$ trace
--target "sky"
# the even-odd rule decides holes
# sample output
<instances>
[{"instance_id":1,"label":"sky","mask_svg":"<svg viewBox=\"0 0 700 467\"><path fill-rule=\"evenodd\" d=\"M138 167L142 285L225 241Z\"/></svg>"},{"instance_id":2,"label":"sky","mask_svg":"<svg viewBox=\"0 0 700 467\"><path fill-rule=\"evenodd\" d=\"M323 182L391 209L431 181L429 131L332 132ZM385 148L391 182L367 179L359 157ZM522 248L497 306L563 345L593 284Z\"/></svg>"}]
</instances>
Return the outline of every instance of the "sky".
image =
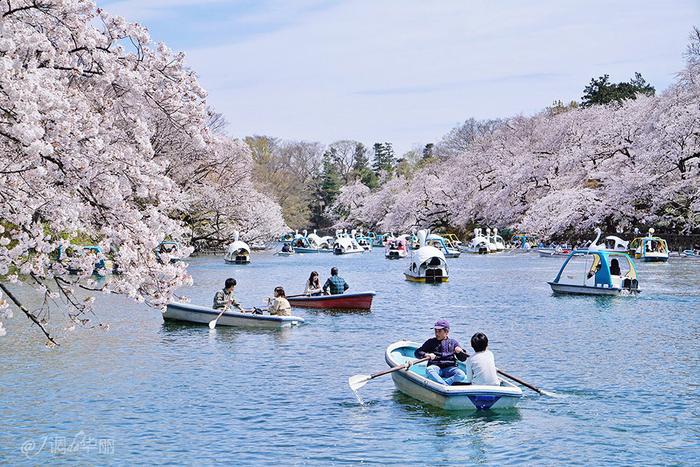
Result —
<instances>
[{"instance_id":1,"label":"sky","mask_svg":"<svg viewBox=\"0 0 700 467\"><path fill-rule=\"evenodd\" d=\"M318 141L327 144L343 139L359 140L369 146L376 142L392 142L397 155L439 139L468 118L485 119L534 114L556 101L580 100L583 88L594 78L608 73L614 82L630 80L637 71L660 92L667 88L684 65L684 53L692 27L700 25L700 0L578 0L574 1L384 0L97 0L98 7L148 27L153 40L165 42L172 50L183 50L207 92L209 105L226 117L230 136L266 135L292 140Z\"/></svg>"}]
</instances>

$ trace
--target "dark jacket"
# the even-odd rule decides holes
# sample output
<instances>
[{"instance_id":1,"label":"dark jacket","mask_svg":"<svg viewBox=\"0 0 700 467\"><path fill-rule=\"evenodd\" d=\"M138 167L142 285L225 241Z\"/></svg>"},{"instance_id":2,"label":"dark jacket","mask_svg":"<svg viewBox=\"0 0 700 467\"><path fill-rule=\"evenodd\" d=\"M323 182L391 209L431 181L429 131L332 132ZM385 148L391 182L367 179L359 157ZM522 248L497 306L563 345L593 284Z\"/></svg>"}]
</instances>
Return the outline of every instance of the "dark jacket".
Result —
<instances>
[{"instance_id":1,"label":"dark jacket","mask_svg":"<svg viewBox=\"0 0 700 467\"><path fill-rule=\"evenodd\" d=\"M427 365L436 365L441 368L445 368L455 366L457 358L455 354L455 349L458 345L461 347L457 341L448 337L440 342L437 338L429 339L419 348L415 351L415 358L424 358L426 353L431 353L435 354L437 358L434 360L429 360ZM467 357L465 355L464 358L460 358L461 361ZM459 357L463 357L462 353Z\"/></svg>"}]
</instances>

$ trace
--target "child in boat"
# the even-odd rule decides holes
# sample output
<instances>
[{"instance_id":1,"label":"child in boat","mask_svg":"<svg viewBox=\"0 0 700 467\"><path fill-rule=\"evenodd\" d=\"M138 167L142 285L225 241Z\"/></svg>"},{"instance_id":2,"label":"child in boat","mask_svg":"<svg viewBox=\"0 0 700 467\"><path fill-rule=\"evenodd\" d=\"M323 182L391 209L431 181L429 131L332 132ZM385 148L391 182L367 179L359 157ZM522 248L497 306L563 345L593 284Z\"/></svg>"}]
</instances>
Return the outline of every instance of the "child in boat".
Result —
<instances>
[{"instance_id":1,"label":"child in boat","mask_svg":"<svg viewBox=\"0 0 700 467\"><path fill-rule=\"evenodd\" d=\"M430 357L428 362L426 371L431 379L441 384L450 385L463 382L466 378L465 374L457 365L457 358L463 361L466 357L464 351L456 340L448 337L450 326L448 321L441 319L436 322L433 328L435 333L435 337L427 340L422 346L415 351L415 357L419 358Z\"/></svg>"},{"instance_id":2,"label":"child in boat","mask_svg":"<svg viewBox=\"0 0 700 467\"><path fill-rule=\"evenodd\" d=\"M310 276L306 283L304 294L307 295L317 296L322 294L322 289L318 272L312 271Z\"/></svg>"},{"instance_id":3,"label":"child in boat","mask_svg":"<svg viewBox=\"0 0 700 467\"><path fill-rule=\"evenodd\" d=\"M235 279L231 278L226 278L224 289L223 289L216 292L213 302L213 309L227 309L232 306L240 311L243 311L240 305L236 300L234 294L234 289L237 283Z\"/></svg>"},{"instance_id":4,"label":"child in boat","mask_svg":"<svg viewBox=\"0 0 700 467\"><path fill-rule=\"evenodd\" d=\"M487 349L488 343L488 339L485 334L478 332L471 337L471 345L476 353L468 358L466 364L467 369L465 382L477 385L492 385L499 386L500 382L498 377L493 353Z\"/></svg>"},{"instance_id":5,"label":"child in boat","mask_svg":"<svg viewBox=\"0 0 700 467\"><path fill-rule=\"evenodd\" d=\"M291 306L286 298L286 295L284 290L280 285L274 289L274 300L271 305L269 309L270 315L285 316L291 316Z\"/></svg>"}]
</instances>

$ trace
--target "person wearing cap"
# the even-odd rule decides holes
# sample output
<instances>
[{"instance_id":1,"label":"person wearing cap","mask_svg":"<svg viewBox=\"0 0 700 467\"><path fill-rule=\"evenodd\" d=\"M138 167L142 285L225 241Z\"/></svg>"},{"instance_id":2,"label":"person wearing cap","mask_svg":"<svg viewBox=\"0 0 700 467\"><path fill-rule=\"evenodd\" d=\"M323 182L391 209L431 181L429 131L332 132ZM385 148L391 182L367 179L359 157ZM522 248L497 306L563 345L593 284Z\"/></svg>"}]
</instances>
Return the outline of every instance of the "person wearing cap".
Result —
<instances>
[{"instance_id":1,"label":"person wearing cap","mask_svg":"<svg viewBox=\"0 0 700 467\"><path fill-rule=\"evenodd\" d=\"M466 375L457 365L457 359L463 362L467 358L466 353L460 346L456 340L449 337L449 332L450 326L448 320L439 319L433 327L436 336L429 339L419 348L415 352L415 357L420 358L429 357L427 365L427 373L431 379L441 384L449 385L466 381Z\"/></svg>"}]
</instances>

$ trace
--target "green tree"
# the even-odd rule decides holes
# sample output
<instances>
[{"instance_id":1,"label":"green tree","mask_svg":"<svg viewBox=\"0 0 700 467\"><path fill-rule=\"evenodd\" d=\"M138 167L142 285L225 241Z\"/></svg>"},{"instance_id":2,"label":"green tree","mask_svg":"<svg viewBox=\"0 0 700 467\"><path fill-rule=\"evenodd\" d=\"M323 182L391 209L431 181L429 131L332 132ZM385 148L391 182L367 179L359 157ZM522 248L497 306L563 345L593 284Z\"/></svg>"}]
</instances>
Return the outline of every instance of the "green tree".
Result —
<instances>
[{"instance_id":1,"label":"green tree","mask_svg":"<svg viewBox=\"0 0 700 467\"><path fill-rule=\"evenodd\" d=\"M392 175L394 171L396 161L395 160L393 148L391 143L387 142L383 143L375 143L373 147L374 151L374 159L373 168L376 174L382 171L386 172L390 175Z\"/></svg>"},{"instance_id":2,"label":"green tree","mask_svg":"<svg viewBox=\"0 0 700 467\"><path fill-rule=\"evenodd\" d=\"M323 156L322 166L321 183L320 187L321 193L321 198L323 201L325 206L330 206L335 200L342 186L342 177L338 171L334 157L334 152L332 149L325 152Z\"/></svg>"},{"instance_id":3,"label":"green tree","mask_svg":"<svg viewBox=\"0 0 700 467\"><path fill-rule=\"evenodd\" d=\"M422 158L424 159L428 159L434 157L435 153L435 145L432 143L427 143L423 149Z\"/></svg>"},{"instance_id":4,"label":"green tree","mask_svg":"<svg viewBox=\"0 0 700 467\"><path fill-rule=\"evenodd\" d=\"M653 86L646 82L640 73L635 73L635 77L628 82L614 83L610 82L609 75L605 74L597 79L592 79L590 84L584 88L584 92L581 105L584 107L589 107L593 105L605 104L613 102L621 102L627 99L635 99L639 93L649 96L656 94Z\"/></svg>"},{"instance_id":5,"label":"green tree","mask_svg":"<svg viewBox=\"0 0 700 467\"><path fill-rule=\"evenodd\" d=\"M358 142L355 147L353 170L355 178L359 178L361 182L371 189L373 189L377 187L379 183L376 175L371 169L369 165L369 159L367 155L367 149L363 144Z\"/></svg>"}]
</instances>

